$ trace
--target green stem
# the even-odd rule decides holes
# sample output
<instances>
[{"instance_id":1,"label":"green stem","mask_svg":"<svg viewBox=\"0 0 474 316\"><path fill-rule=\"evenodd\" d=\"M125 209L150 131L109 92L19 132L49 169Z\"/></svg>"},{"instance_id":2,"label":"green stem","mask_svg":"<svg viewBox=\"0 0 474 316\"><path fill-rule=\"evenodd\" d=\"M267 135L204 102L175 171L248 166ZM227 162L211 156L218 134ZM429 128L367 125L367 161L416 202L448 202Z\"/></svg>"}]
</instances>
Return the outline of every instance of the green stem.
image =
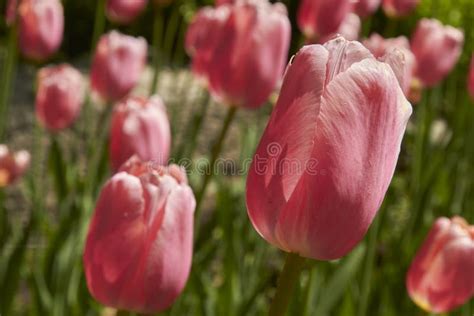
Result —
<instances>
[{"instance_id":1,"label":"green stem","mask_svg":"<svg viewBox=\"0 0 474 316\"><path fill-rule=\"evenodd\" d=\"M160 56L160 47L162 40L163 33L164 23L163 9L158 6L155 9L153 24L153 32L152 47L153 51L152 55L153 61L153 76L150 88L150 96L156 93L157 86L159 73L161 67Z\"/></svg>"},{"instance_id":2,"label":"green stem","mask_svg":"<svg viewBox=\"0 0 474 316\"><path fill-rule=\"evenodd\" d=\"M17 46L17 42L16 40L17 36L16 27L12 26L9 31L8 40L7 53L2 80L0 83L0 143L4 140L8 111L8 105L11 91L11 87L13 80L16 66Z\"/></svg>"},{"instance_id":3,"label":"green stem","mask_svg":"<svg viewBox=\"0 0 474 316\"><path fill-rule=\"evenodd\" d=\"M294 253L288 253L286 259L285 264L283 270L280 275L276 292L269 310L269 316L281 316L285 315L292 297L292 295L294 288L297 283L300 273L304 264L305 259Z\"/></svg>"},{"instance_id":4,"label":"green stem","mask_svg":"<svg viewBox=\"0 0 474 316\"><path fill-rule=\"evenodd\" d=\"M211 153L209 168L209 170L205 170L204 178L202 185L200 189L196 195L196 205L195 218L199 218L200 209L201 203L205 194L208 185L214 174L214 166L217 159L222 149L222 146L230 126L230 125L234 118L237 111L237 107L231 106L228 110L226 117L223 123L221 131L212 148Z\"/></svg>"},{"instance_id":5,"label":"green stem","mask_svg":"<svg viewBox=\"0 0 474 316\"><path fill-rule=\"evenodd\" d=\"M91 49L93 53L94 51L97 43L105 28L105 4L106 0L97 0L97 4L95 12L96 12L94 23L93 35L91 45Z\"/></svg>"}]
</instances>

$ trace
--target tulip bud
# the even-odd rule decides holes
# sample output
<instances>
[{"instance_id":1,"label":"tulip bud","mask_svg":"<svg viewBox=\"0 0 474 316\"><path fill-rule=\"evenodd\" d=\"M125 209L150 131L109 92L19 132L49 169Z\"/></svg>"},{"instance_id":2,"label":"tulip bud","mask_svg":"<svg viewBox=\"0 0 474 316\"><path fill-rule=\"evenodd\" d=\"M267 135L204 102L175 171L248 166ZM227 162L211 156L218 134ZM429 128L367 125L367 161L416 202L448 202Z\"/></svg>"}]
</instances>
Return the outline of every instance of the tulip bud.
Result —
<instances>
[{"instance_id":1,"label":"tulip bud","mask_svg":"<svg viewBox=\"0 0 474 316\"><path fill-rule=\"evenodd\" d=\"M280 249L314 259L331 260L344 256L361 240L379 209L392 178L399 154L401 141L412 109L405 97L390 66L375 59L368 50L358 42L345 41L341 36L322 45L305 46L298 52L287 69L278 101L258 147L249 171L246 190L248 214L255 228L263 238Z\"/></svg>"},{"instance_id":2,"label":"tulip bud","mask_svg":"<svg viewBox=\"0 0 474 316\"><path fill-rule=\"evenodd\" d=\"M322 37L319 38L318 43L323 44L328 41L335 38L340 35L341 36L348 40L357 40L359 36L361 26L361 22L359 16L353 13L350 13L346 15L337 32L328 36Z\"/></svg>"},{"instance_id":3,"label":"tulip bud","mask_svg":"<svg viewBox=\"0 0 474 316\"><path fill-rule=\"evenodd\" d=\"M119 100L128 94L136 85L145 66L147 54L147 44L145 39L124 35L116 31L112 31L100 37L92 63L91 74L91 88L96 94L106 101L110 102Z\"/></svg>"},{"instance_id":4,"label":"tulip bud","mask_svg":"<svg viewBox=\"0 0 474 316\"><path fill-rule=\"evenodd\" d=\"M354 3L354 11L362 18L368 17L368 16L372 14L379 8L381 1L382 0L358 0L358 1Z\"/></svg>"},{"instance_id":5,"label":"tulip bud","mask_svg":"<svg viewBox=\"0 0 474 316\"><path fill-rule=\"evenodd\" d=\"M412 77L416 64L415 58L410 49L410 45L408 40L405 36L400 36L396 38L391 38L385 39L377 33L374 33L367 39L363 41L364 46L368 48L375 57L380 59L390 65L393 69L406 96L408 96L411 90L412 84ZM397 56L399 53L403 56Z\"/></svg>"},{"instance_id":6,"label":"tulip bud","mask_svg":"<svg viewBox=\"0 0 474 316\"><path fill-rule=\"evenodd\" d=\"M417 64L415 74L421 81L426 86L430 87L435 85L445 78L453 68L457 62L461 54L464 41L464 36L462 31L450 26L443 26L438 20L432 19L422 19L418 24L415 32L411 40L411 49L416 58Z\"/></svg>"},{"instance_id":7,"label":"tulip bud","mask_svg":"<svg viewBox=\"0 0 474 316\"><path fill-rule=\"evenodd\" d=\"M147 0L108 0L106 6L106 13L109 19L114 22L123 24L127 24L133 21L145 8L147 4Z\"/></svg>"},{"instance_id":8,"label":"tulip bud","mask_svg":"<svg viewBox=\"0 0 474 316\"><path fill-rule=\"evenodd\" d=\"M392 17L396 17L405 16L411 13L416 7L419 4L420 0L383 0L383 4L382 5L385 12L388 16Z\"/></svg>"},{"instance_id":9,"label":"tulip bud","mask_svg":"<svg viewBox=\"0 0 474 316\"><path fill-rule=\"evenodd\" d=\"M467 222L461 217L447 218L444 217L437 219L409 268L406 281L409 295L416 304L427 311L435 313L443 313L448 312L465 303L474 296L474 225L469 226Z\"/></svg>"},{"instance_id":10,"label":"tulip bud","mask_svg":"<svg viewBox=\"0 0 474 316\"><path fill-rule=\"evenodd\" d=\"M103 304L114 308L148 314L152 314L165 310L173 303L185 286L191 266L193 239L193 215L195 207L195 199L192 191L188 185L185 171L176 165L155 167L141 161L136 157L132 157L112 178L107 181L102 189L89 227L83 260L88 287L93 297Z\"/></svg>"},{"instance_id":11,"label":"tulip bud","mask_svg":"<svg viewBox=\"0 0 474 316\"><path fill-rule=\"evenodd\" d=\"M7 26L10 26L15 23L16 19L18 1L16 0L8 0L7 3L5 17L5 19Z\"/></svg>"},{"instance_id":12,"label":"tulip bud","mask_svg":"<svg viewBox=\"0 0 474 316\"><path fill-rule=\"evenodd\" d=\"M286 8L281 3L271 4L266 0L255 1L249 0L242 0L232 4L221 5L215 8L207 7L200 10L193 20L188 30L186 41L186 47L193 60L193 72L206 81L213 97L219 101L230 105L251 108L256 108L265 102L281 78L287 58L287 52L289 47L291 27L286 12Z\"/></svg>"},{"instance_id":13,"label":"tulip bud","mask_svg":"<svg viewBox=\"0 0 474 316\"><path fill-rule=\"evenodd\" d=\"M469 73L468 78L468 90L470 95L474 100L474 53L471 58Z\"/></svg>"},{"instance_id":14,"label":"tulip bud","mask_svg":"<svg viewBox=\"0 0 474 316\"><path fill-rule=\"evenodd\" d=\"M64 21L64 16L62 4L59 0L23 0L19 6L18 12L19 20L19 42L20 50L25 57L35 60L42 60L46 59L56 52L60 46L63 37Z\"/></svg>"},{"instance_id":15,"label":"tulip bud","mask_svg":"<svg viewBox=\"0 0 474 316\"><path fill-rule=\"evenodd\" d=\"M124 100L115 107L113 114L111 123L110 142L109 146L111 164L114 170L118 170L120 166L132 156L137 155L142 161L152 161L160 165L166 164L169 157L171 138L170 126L164 105L160 97L154 96L149 99L134 97L130 97Z\"/></svg>"},{"instance_id":16,"label":"tulip bud","mask_svg":"<svg viewBox=\"0 0 474 316\"><path fill-rule=\"evenodd\" d=\"M351 0L302 0L300 7L299 7L297 19L298 25L301 31L310 42L314 42L318 41L318 38L327 36L336 32L339 28L344 19L351 9Z\"/></svg>"},{"instance_id":17,"label":"tulip bud","mask_svg":"<svg viewBox=\"0 0 474 316\"><path fill-rule=\"evenodd\" d=\"M8 185L13 184L16 180L22 176L29 166L30 162L30 155L26 150L19 151L15 153L10 152L10 151L6 145L0 144L0 188L6 187Z\"/></svg>"},{"instance_id":18,"label":"tulip bud","mask_svg":"<svg viewBox=\"0 0 474 316\"><path fill-rule=\"evenodd\" d=\"M58 66L46 67L41 69L38 74L38 89L36 97L36 114L37 118L44 126L50 130L55 131L69 127L75 120L79 114L84 98L84 82L80 72L68 64L62 64Z\"/></svg>"}]
</instances>

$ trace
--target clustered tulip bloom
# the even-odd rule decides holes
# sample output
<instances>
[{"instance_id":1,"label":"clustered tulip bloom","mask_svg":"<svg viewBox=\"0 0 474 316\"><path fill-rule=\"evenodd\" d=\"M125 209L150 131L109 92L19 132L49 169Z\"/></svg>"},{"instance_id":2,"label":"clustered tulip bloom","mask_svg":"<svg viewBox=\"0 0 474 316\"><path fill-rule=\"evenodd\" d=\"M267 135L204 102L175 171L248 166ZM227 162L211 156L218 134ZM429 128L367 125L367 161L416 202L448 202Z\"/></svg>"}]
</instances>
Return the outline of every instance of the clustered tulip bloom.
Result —
<instances>
[{"instance_id":1,"label":"clustered tulip bloom","mask_svg":"<svg viewBox=\"0 0 474 316\"><path fill-rule=\"evenodd\" d=\"M361 22L359 16L353 13L348 13L339 27L338 31L335 33L318 39L318 43L323 44L328 41L340 35L344 37L345 39L350 40L357 40L359 36L361 26Z\"/></svg>"},{"instance_id":2,"label":"clustered tulip bloom","mask_svg":"<svg viewBox=\"0 0 474 316\"><path fill-rule=\"evenodd\" d=\"M132 22L145 8L148 2L147 0L108 0L106 4L106 13L109 19L114 22L125 24Z\"/></svg>"},{"instance_id":3,"label":"clustered tulip bloom","mask_svg":"<svg viewBox=\"0 0 474 316\"><path fill-rule=\"evenodd\" d=\"M419 4L420 0L383 0L383 1L382 5L385 12L388 16L396 17L401 16L405 16L411 13L416 7Z\"/></svg>"},{"instance_id":4,"label":"clustered tulip bloom","mask_svg":"<svg viewBox=\"0 0 474 316\"><path fill-rule=\"evenodd\" d=\"M411 39L411 49L416 58L416 68L415 75L426 86L430 87L435 85L445 78L453 68L457 62L461 54L464 41L464 36L462 31L450 26L443 26L438 20L432 19L422 19L418 24L416 30Z\"/></svg>"},{"instance_id":5,"label":"clustered tulip bloom","mask_svg":"<svg viewBox=\"0 0 474 316\"><path fill-rule=\"evenodd\" d=\"M68 64L61 64L61 65L42 68L38 74L38 89L36 97L36 114L38 119L44 126L50 130L55 131L69 127L75 120L80 112L81 107L84 99L84 82L80 72Z\"/></svg>"},{"instance_id":6,"label":"clustered tulip bloom","mask_svg":"<svg viewBox=\"0 0 474 316\"><path fill-rule=\"evenodd\" d=\"M468 91L471 97L474 99L474 53L471 58L470 66L469 70L468 79Z\"/></svg>"},{"instance_id":7,"label":"clustered tulip bloom","mask_svg":"<svg viewBox=\"0 0 474 316\"><path fill-rule=\"evenodd\" d=\"M258 147L249 171L246 193L248 213L254 227L264 239L283 250L311 258L325 260L340 258L350 251L363 237L381 205L393 175L406 125L412 111L411 105L406 99L390 66L377 60L362 44L339 37L322 45L305 46L299 51L287 69L278 101Z\"/></svg>"},{"instance_id":8,"label":"clustered tulip bloom","mask_svg":"<svg viewBox=\"0 0 474 316\"><path fill-rule=\"evenodd\" d=\"M96 49L91 68L91 87L94 92L104 100L109 102L116 101L124 97L135 87L146 64L147 52L147 44L145 39L124 35L116 31L113 31L101 36Z\"/></svg>"},{"instance_id":9,"label":"clustered tulip bloom","mask_svg":"<svg viewBox=\"0 0 474 316\"><path fill-rule=\"evenodd\" d=\"M299 27L301 31L310 42L317 42L318 38L327 36L337 32L344 19L351 9L351 0L302 0L298 10L297 21Z\"/></svg>"},{"instance_id":10,"label":"clustered tulip bloom","mask_svg":"<svg viewBox=\"0 0 474 316\"><path fill-rule=\"evenodd\" d=\"M406 281L409 294L413 301L422 308L430 312L439 313L448 312L463 304L474 296L474 226L470 226L463 218L457 217L450 219L442 217L437 219L411 265L408 272Z\"/></svg>"},{"instance_id":11,"label":"clustered tulip bloom","mask_svg":"<svg viewBox=\"0 0 474 316\"><path fill-rule=\"evenodd\" d=\"M191 266L193 239L193 217L195 206L194 195L187 183L187 178L184 170L174 164L168 167L154 166L141 161L136 157L132 157L102 188L89 228L83 259L88 288L95 299L105 305L120 309L150 314L162 311L171 305L183 289L187 280Z\"/></svg>"},{"instance_id":12,"label":"clustered tulip bloom","mask_svg":"<svg viewBox=\"0 0 474 316\"><path fill-rule=\"evenodd\" d=\"M129 97L115 106L112 118L110 134L109 153L111 164L114 170L118 170L120 166L132 156L137 155L142 161L152 161L160 165L165 165L169 157L171 140L170 126L167 115L166 110L160 97L154 96L149 99L134 97Z\"/></svg>"},{"instance_id":13,"label":"clustered tulip bloom","mask_svg":"<svg viewBox=\"0 0 474 316\"><path fill-rule=\"evenodd\" d=\"M242 0L232 4L225 4L214 8L206 7L198 11L189 28L186 37L186 47L193 60L193 70L195 74L205 80L214 98L221 102L234 106L250 108L256 108L265 102L281 78L287 59L291 28L286 12L286 8L281 3L271 4L266 0Z\"/></svg>"},{"instance_id":14,"label":"clustered tulip bloom","mask_svg":"<svg viewBox=\"0 0 474 316\"><path fill-rule=\"evenodd\" d=\"M360 17L364 18L372 14L379 8L381 1L382 0L358 0L358 1L354 3L354 10Z\"/></svg>"},{"instance_id":15,"label":"clustered tulip bloom","mask_svg":"<svg viewBox=\"0 0 474 316\"><path fill-rule=\"evenodd\" d=\"M0 188L2 188L13 183L22 176L29 166L30 162L30 155L27 151L23 150L19 151L15 153L11 152L6 145L0 144Z\"/></svg>"},{"instance_id":16,"label":"clustered tulip bloom","mask_svg":"<svg viewBox=\"0 0 474 316\"><path fill-rule=\"evenodd\" d=\"M363 41L364 46L368 48L374 56L392 65L392 57L394 51L399 51L403 56L403 63L402 67L394 66L394 72L397 69L403 71L403 79L400 84L405 95L408 95L410 91L412 80L412 76L416 66L416 61L414 56L410 49L410 45L408 40L405 36L400 36L396 38L384 38L375 32L367 39Z\"/></svg>"},{"instance_id":17,"label":"clustered tulip bloom","mask_svg":"<svg viewBox=\"0 0 474 316\"><path fill-rule=\"evenodd\" d=\"M42 60L46 59L56 52L60 46L63 38L64 20L63 6L59 0L22 0L18 8L19 26L19 46L22 53L25 57L35 60Z\"/></svg>"}]
</instances>

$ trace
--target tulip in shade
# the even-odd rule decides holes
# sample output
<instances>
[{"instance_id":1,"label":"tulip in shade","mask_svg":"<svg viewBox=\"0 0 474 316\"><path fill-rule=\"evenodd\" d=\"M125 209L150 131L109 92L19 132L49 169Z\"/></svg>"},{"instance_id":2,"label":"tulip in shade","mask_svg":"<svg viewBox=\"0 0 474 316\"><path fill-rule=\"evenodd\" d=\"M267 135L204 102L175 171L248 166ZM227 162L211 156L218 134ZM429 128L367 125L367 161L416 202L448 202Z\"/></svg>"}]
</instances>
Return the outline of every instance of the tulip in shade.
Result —
<instances>
[{"instance_id":1,"label":"tulip in shade","mask_svg":"<svg viewBox=\"0 0 474 316\"><path fill-rule=\"evenodd\" d=\"M15 182L19 178L22 176L29 166L30 162L30 155L26 150L19 151L15 153L11 152L6 145L0 144L0 189Z\"/></svg>"},{"instance_id":2,"label":"tulip in shade","mask_svg":"<svg viewBox=\"0 0 474 316\"><path fill-rule=\"evenodd\" d=\"M372 14L379 8L381 1L382 0L359 0L354 3L354 10L359 16L363 18L367 17Z\"/></svg>"},{"instance_id":3,"label":"tulip in shade","mask_svg":"<svg viewBox=\"0 0 474 316\"><path fill-rule=\"evenodd\" d=\"M175 165L153 168L147 163L141 162L137 157L133 157L102 188L88 232L83 260L88 287L93 297L103 304L115 308L149 314L160 312L169 307L184 288L191 267L193 236L193 217L195 206L194 194L188 185L185 171Z\"/></svg>"},{"instance_id":4,"label":"tulip in shade","mask_svg":"<svg viewBox=\"0 0 474 316\"><path fill-rule=\"evenodd\" d=\"M419 4L420 0L383 0L383 1L382 5L385 12L388 16L396 17L399 16L405 16L411 13L416 7Z\"/></svg>"},{"instance_id":5,"label":"tulip in shade","mask_svg":"<svg viewBox=\"0 0 474 316\"><path fill-rule=\"evenodd\" d=\"M106 6L106 14L110 20L118 23L125 24L132 22L145 8L147 4L148 0L108 0Z\"/></svg>"},{"instance_id":6,"label":"tulip in shade","mask_svg":"<svg viewBox=\"0 0 474 316\"><path fill-rule=\"evenodd\" d=\"M5 17L6 24L9 26L13 24L15 22L16 18L17 10L18 0L8 0L7 3Z\"/></svg>"},{"instance_id":7,"label":"tulip in shade","mask_svg":"<svg viewBox=\"0 0 474 316\"><path fill-rule=\"evenodd\" d=\"M300 29L307 39L311 42L317 42L319 37L324 37L334 33L338 30L351 8L351 0L302 0L301 4L298 11L297 21Z\"/></svg>"},{"instance_id":8,"label":"tulip in shade","mask_svg":"<svg viewBox=\"0 0 474 316\"><path fill-rule=\"evenodd\" d=\"M214 98L221 102L231 105L249 108L256 108L264 103L281 78L287 58L287 53L290 40L290 24L286 14L286 8L281 3L271 4L266 0L242 0L232 4L225 4L214 8L206 7L198 11L189 28L186 37L186 47L193 60L193 72L206 81Z\"/></svg>"},{"instance_id":9,"label":"tulip in shade","mask_svg":"<svg viewBox=\"0 0 474 316\"><path fill-rule=\"evenodd\" d=\"M161 98L157 96L154 96L149 99L134 97L130 97L124 100L115 107L112 117L109 148L111 164L114 170L118 170L120 166L132 156L137 155L142 161L153 161L160 165L166 164L169 157L171 138L170 127L166 111Z\"/></svg>"},{"instance_id":10,"label":"tulip in shade","mask_svg":"<svg viewBox=\"0 0 474 316\"><path fill-rule=\"evenodd\" d=\"M50 130L55 131L69 127L75 120L80 112L81 107L84 99L84 82L81 73L70 65L62 64L58 66L46 67L41 69L38 74L38 89L36 97L36 115L38 119L44 126Z\"/></svg>"},{"instance_id":11,"label":"tulip in shade","mask_svg":"<svg viewBox=\"0 0 474 316\"><path fill-rule=\"evenodd\" d=\"M25 57L35 60L42 60L46 59L56 52L60 46L63 37L64 21L64 16L62 4L59 0L22 0L18 8L19 24L19 46L22 53Z\"/></svg>"},{"instance_id":12,"label":"tulip in shade","mask_svg":"<svg viewBox=\"0 0 474 316\"><path fill-rule=\"evenodd\" d=\"M464 36L462 31L450 26L443 26L438 20L432 19L422 19L418 24L416 30L411 39L411 49L416 58L417 64L415 75L419 78L424 85L430 87L435 85L445 78L455 65L460 57L464 40Z\"/></svg>"},{"instance_id":13,"label":"tulip in shade","mask_svg":"<svg viewBox=\"0 0 474 316\"><path fill-rule=\"evenodd\" d=\"M468 77L468 90L470 95L474 100L474 53L471 58L470 67Z\"/></svg>"},{"instance_id":14,"label":"tulip in shade","mask_svg":"<svg viewBox=\"0 0 474 316\"><path fill-rule=\"evenodd\" d=\"M412 85L412 76L416 65L416 61L414 56L410 49L410 45L408 40L405 36L400 36L396 38L391 38L385 39L377 33L374 33L367 39L363 41L364 46L368 48L374 56L391 65L394 71L402 71L402 74L395 73L400 80L400 84L405 95L409 95ZM397 54L402 54L402 59L393 56ZM403 65L396 65L402 60ZM397 64L393 65L393 63Z\"/></svg>"},{"instance_id":15,"label":"tulip in shade","mask_svg":"<svg viewBox=\"0 0 474 316\"><path fill-rule=\"evenodd\" d=\"M100 37L92 63L91 74L91 87L94 92L103 99L108 102L116 101L127 95L136 85L145 66L147 54L147 44L144 38L136 38L122 34L116 31L112 31Z\"/></svg>"},{"instance_id":16,"label":"tulip in shade","mask_svg":"<svg viewBox=\"0 0 474 316\"><path fill-rule=\"evenodd\" d=\"M410 296L415 303L425 310L436 313L443 313L448 312L465 303L474 296L474 226L470 226L463 218L457 217L450 219L442 217L436 221L412 263L407 274L407 288Z\"/></svg>"},{"instance_id":17,"label":"tulip in shade","mask_svg":"<svg viewBox=\"0 0 474 316\"><path fill-rule=\"evenodd\" d=\"M400 88L396 77L390 66L375 59L369 51L358 42L345 41L341 36L323 45L312 45L303 47L288 66L278 101L255 154L248 176L246 192L248 213L255 228L267 241L283 250L314 259L329 260L343 257L362 239L380 206L393 175L406 125L412 111Z\"/></svg>"},{"instance_id":18,"label":"tulip in shade","mask_svg":"<svg viewBox=\"0 0 474 316\"><path fill-rule=\"evenodd\" d=\"M344 37L345 39L350 40L357 40L359 36L361 25L360 19L357 14L352 13L348 13L338 30L337 33L329 35L330 36L320 37L318 40L319 43L322 44L340 35Z\"/></svg>"}]
</instances>

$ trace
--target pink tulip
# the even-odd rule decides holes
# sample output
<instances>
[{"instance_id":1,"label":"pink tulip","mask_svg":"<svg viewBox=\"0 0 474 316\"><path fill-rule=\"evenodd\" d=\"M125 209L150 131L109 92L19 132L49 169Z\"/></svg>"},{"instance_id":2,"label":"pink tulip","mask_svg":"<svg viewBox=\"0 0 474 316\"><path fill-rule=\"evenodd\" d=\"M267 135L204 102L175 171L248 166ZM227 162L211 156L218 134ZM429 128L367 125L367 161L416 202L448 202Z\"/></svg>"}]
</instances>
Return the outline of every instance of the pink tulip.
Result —
<instances>
[{"instance_id":1,"label":"pink tulip","mask_svg":"<svg viewBox=\"0 0 474 316\"><path fill-rule=\"evenodd\" d=\"M465 303L474 296L474 226L470 226L462 217L456 217L450 219L442 217L436 221L412 263L408 272L406 281L409 294L413 301L422 308L428 311L436 313L443 313L448 312Z\"/></svg>"},{"instance_id":2,"label":"pink tulip","mask_svg":"<svg viewBox=\"0 0 474 316\"><path fill-rule=\"evenodd\" d=\"M154 96L149 99L134 97L130 97L124 100L115 107L112 117L109 148L111 164L114 170L118 170L120 166L132 156L137 155L142 161L153 161L160 165L166 164L169 157L171 140L170 126L164 105L160 97Z\"/></svg>"},{"instance_id":3,"label":"pink tulip","mask_svg":"<svg viewBox=\"0 0 474 316\"><path fill-rule=\"evenodd\" d=\"M14 183L18 179L23 175L28 168L30 163L30 154L24 150L13 153L10 151L6 145L0 144L0 189Z\"/></svg>"},{"instance_id":4,"label":"pink tulip","mask_svg":"<svg viewBox=\"0 0 474 316\"><path fill-rule=\"evenodd\" d=\"M5 19L7 26L10 26L15 23L16 19L17 9L18 1L16 0L8 0L7 3L5 17Z\"/></svg>"},{"instance_id":5,"label":"pink tulip","mask_svg":"<svg viewBox=\"0 0 474 316\"><path fill-rule=\"evenodd\" d=\"M348 13L340 26L337 32L328 36L322 37L319 38L318 43L323 44L328 41L340 35L344 37L345 39L350 40L357 40L359 36L361 26L361 22L359 16L353 13Z\"/></svg>"},{"instance_id":6,"label":"pink tulip","mask_svg":"<svg viewBox=\"0 0 474 316\"><path fill-rule=\"evenodd\" d=\"M351 0L302 0L301 4L298 11L297 21L300 29L307 39L311 42L317 41L319 37L324 37L337 32L341 24L351 8Z\"/></svg>"},{"instance_id":7,"label":"pink tulip","mask_svg":"<svg viewBox=\"0 0 474 316\"><path fill-rule=\"evenodd\" d=\"M38 60L42 60L46 59L56 52L60 46L63 38L64 20L64 16L62 4L59 0L22 0L18 8L19 26L19 44L22 54L29 59Z\"/></svg>"},{"instance_id":8,"label":"pink tulip","mask_svg":"<svg viewBox=\"0 0 474 316\"><path fill-rule=\"evenodd\" d=\"M354 3L354 10L359 16L363 18L367 17L372 14L379 8L381 1L382 0L358 0L358 1Z\"/></svg>"},{"instance_id":9,"label":"pink tulip","mask_svg":"<svg viewBox=\"0 0 474 316\"><path fill-rule=\"evenodd\" d=\"M61 130L70 126L75 120L80 112L81 107L84 99L84 82L80 72L68 64L62 64L58 66L46 67L41 69L38 74L38 89L36 97L36 114L39 121L47 128L53 131Z\"/></svg>"},{"instance_id":10,"label":"pink tulip","mask_svg":"<svg viewBox=\"0 0 474 316\"><path fill-rule=\"evenodd\" d=\"M215 2L216 6L218 6L226 4L232 4L236 2L238 0L216 0Z\"/></svg>"},{"instance_id":11,"label":"pink tulip","mask_svg":"<svg viewBox=\"0 0 474 316\"><path fill-rule=\"evenodd\" d=\"M394 17L405 16L411 13L416 7L419 4L420 0L383 0L383 4L382 5L384 10L388 16Z\"/></svg>"},{"instance_id":12,"label":"pink tulip","mask_svg":"<svg viewBox=\"0 0 474 316\"><path fill-rule=\"evenodd\" d=\"M91 74L91 89L104 100L109 102L118 100L124 97L135 87L144 68L146 63L147 53L147 44L144 38L136 38L122 34L116 31L112 31L100 37L92 63Z\"/></svg>"},{"instance_id":13,"label":"pink tulip","mask_svg":"<svg viewBox=\"0 0 474 316\"><path fill-rule=\"evenodd\" d=\"M468 90L470 94L470 95L474 100L474 53L471 58L470 67L468 78Z\"/></svg>"},{"instance_id":14,"label":"pink tulip","mask_svg":"<svg viewBox=\"0 0 474 316\"><path fill-rule=\"evenodd\" d=\"M376 60L362 44L339 37L323 45L312 45L303 47L288 66L278 101L255 154L248 176L246 193L248 213L255 228L264 239L283 250L311 258L325 260L340 258L349 252L363 237L379 208L392 178L399 154L401 142L412 108L405 98L394 73L389 65Z\"/></svg>"},{"instance_id":15,"label":"pink tulip","mask_svg":"<svg viewBox=\"0 0 474 316\"><path fill-rule=\"evenodd\" d=\"M164 310L172 304L184 288L191 266L193 240L193 215L195 207L194 194L188 185L185 172L176 165L154 168L134 156L110 179L106 183L102 189L89 227L83 260L88 288L94 298L103 304L114 308L148 314L156 313Z\"/></svg>"},{"instance_id":16,"label":"pink tulip","mask_svg":"<svg viewBox=\"0 0 474 316\"><path fill-rule=\"evenodd\" d=\"M385 39L377 33L374 33L367 39L363 41L364 46L368 48L375 57L378 58L392 66L395 62L395 66L391 68L396 72L400 69L401 73L396 73L403 91L408 97L412 84L412 78L413 72L416 66L416 61L414 56L410 49L410 45L408 40L405 36L400 36L396 38L391 38ZM402 59L394 55L398 54L403 54ZM398 66L398 64L401 60L402 64ZM398 53L394 52L398 50Z\"/></svg>"},{"instance_id":17,"label":"pink tulip","mask_svg":"<svg viewBox=\"0 0 474 316\"><path fill-rule=\"evenodd\" d=\"M411 39L411 48L416 58L417 64L415 75L419 78L424 85L429 87L435 85L445 78L453 68L457 62L461 53L464 40L464 36L462 31L450 26L443 26L438 20L432 19L422 19L418 24L416 30Z\"/></svg>"},{"instance_id":18,"label":"pink tulip","mask_svg":"<svg viewBox=\"0 0 474 316\"><path fill-rule=\"evenodd\" d=\"M286 14L286 9L281 3L271 4L266 0L242 0L232 4L221 5L215 8L206 7L200 10L193 20L188 30L186 41L186 47L193 60L193 72L206 81L214 98L223 103L249 108L256 108L265 102L281 78L287 58L290 38L290 24Z\"/></svg>"},{"instance_id":19,"label":"pink tulip","mask_svg":"<svg viewBox=\"0 0 474 316\"><path fill-rule=\"evenodd\" d=\"M127 24L133 21L145 8L147 4L148 0L108 0L106 6L106 13L109 19L114 22L123 24Z\"/></svg>"}]
</instances>

